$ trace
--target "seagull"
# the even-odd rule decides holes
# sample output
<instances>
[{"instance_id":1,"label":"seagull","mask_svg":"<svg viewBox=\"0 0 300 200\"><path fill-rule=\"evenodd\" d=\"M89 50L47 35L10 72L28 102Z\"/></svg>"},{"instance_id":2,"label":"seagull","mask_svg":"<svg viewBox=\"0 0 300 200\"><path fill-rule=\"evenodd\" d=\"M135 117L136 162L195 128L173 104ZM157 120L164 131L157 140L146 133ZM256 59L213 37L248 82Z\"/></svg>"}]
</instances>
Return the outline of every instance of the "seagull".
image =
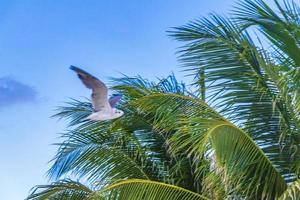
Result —
<instances>
[{"instance_id":1,"label":"seagull","mask_svg":"<svg viewBox=\"0 0 300 200\"><path fill-rule=\"evenodd\" d=\"M117 94L118 95L114 95L108 99L107 97L108 95L108 89L106 85L100 80L83 70L77 67L70 65L70 69L76 72L79 78L87 88L92 90L92 96L91 94L93 109L94 107L94 112L91 114L86 118L87 120L98 121L102 121L114 119L121 117L124 113L123 111L116 108L116 105L120 100L122 96Z\"/></svg>"}]
</instances>

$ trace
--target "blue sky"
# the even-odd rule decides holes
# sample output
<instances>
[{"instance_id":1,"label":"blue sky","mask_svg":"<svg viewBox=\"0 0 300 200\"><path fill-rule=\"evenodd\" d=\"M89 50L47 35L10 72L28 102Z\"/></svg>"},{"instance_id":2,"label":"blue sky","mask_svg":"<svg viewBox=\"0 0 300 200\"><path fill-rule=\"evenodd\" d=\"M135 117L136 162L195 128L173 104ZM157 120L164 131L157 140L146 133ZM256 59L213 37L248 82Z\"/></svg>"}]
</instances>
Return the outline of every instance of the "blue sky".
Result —
<instances>
[{"instance_id":1,"label":"blue sky","mask_svg":"<svg viewBox=\"0 0 300 200\"><path fill-rule=\"evenodd\" d=\"M172 71L179 75L180 79L185 79L180 71L179 64L176 59L175 50L181 44L166 36L166 31L172 27L182 25L193 19L204 16L213 11L217 12L226 13L233 4L233 0L185 0L155 0L147 1L133 0L129 1L115 0L108 1L100 0L61 0L57 1L49 0L3 0L0 4L0 58L1 62L0 71L0 150L1 154L0 177L0 188L1 199L17 200L23 199L28 195L30 188L36 184L42 184L47 182L45 175L49 166L48 161L54 156L56 148L52 144L58 141L56 134L65 130L65 122L50 118L55 112L55 107L61 105L70 97L78 98L89 97L90 93L83 87L78 79L68 68L71 64L83 68L104 80L111 76L119 76L120 72L130 76L139 75L152 79L168 75Z\"/></svg>"}]
</instances>

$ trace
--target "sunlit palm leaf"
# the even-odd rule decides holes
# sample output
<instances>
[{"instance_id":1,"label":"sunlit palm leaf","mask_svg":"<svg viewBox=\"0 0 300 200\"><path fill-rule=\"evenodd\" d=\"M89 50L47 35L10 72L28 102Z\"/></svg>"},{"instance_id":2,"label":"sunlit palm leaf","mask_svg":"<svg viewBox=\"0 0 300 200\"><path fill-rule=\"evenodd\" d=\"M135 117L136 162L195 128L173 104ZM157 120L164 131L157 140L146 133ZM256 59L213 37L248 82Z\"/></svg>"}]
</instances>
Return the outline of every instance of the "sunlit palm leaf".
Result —
<instances>
[{"instance_id":1,"label":"sunlit palm leaf","mask_svg":"<svg viewBox=\"0 0 300 200\"><path fill-rule=\"evenodd\" d=\"M285 101L285 95L282 91L278 83L279 79L272 74L268 68L274 68L273 63L256 47L249 34L239 24L227 19L213 15L210 19L205 18L189 23L188 25L177 28L170 33L178 40L188 42L180 52L180 58L186 68L192 71L192 75L196 76L196 85L200 80L198 75L201 71L205 72L206 99L210 106L214 108L248 133L257 143L285 177L289 181L295 180L297 171L295 168L295 159L290 159L293 153L290 149L297 140L294 138L295 132L292 131L297 124L294 120L292 116L294 112L290 107L291 103Z\"/></svg>"},{"instance_id":2,"label":"sunlit palm leaf","mask_svg":"<svg viewBox=\"0 0 300 200\"><path fill-rule=\"evenodd\" d=\"M154 94L142 98L136 102L140 110L146 114L150 113L154 116L153 120L158 129L164 131L170 131L171 128L178 131L169 139L170 147L170 151L176 154L184 152L188 155L193 156L196 164L198 159L211 149L216 159L216 166L225 172L229 182L230 190L236 194L264 198L271 199L282 194L286 187L285 181L269 160L260 149L245 132L233 125L228 121L220 116L210 107L200 100L178 95L170 94Z\"/></svg>"},{"instance_id":3,"label":"sunlit palm leaf","mask_svg":"<svg viewBox=\"0 0 300 200\"><path fill-rule=\"evenodd\" d=\"M106 187L99 191L89 197L90 200L102 199L106 200L110 199L117 200L125 200L132 199L139 200L137 199L150 200L156 199L165 200L183 200L181 199L188 200L206 200L207 198L198 194L177 186L167 184L163 183L146 180L141 180L133 179L119 182Z\"/></svg>"},{"instance_id":4,"label":"sunlit palm leaf","mask_svg":"<svg viewBox=\"0 0 300 200\"><path fill-rule=\"evenodd\" d=\"M281 195L279 199L282 200L295 200L300 199L300 180L298 180L296 181L286 189L286 191Z\"/></svg>"}]
</instances>

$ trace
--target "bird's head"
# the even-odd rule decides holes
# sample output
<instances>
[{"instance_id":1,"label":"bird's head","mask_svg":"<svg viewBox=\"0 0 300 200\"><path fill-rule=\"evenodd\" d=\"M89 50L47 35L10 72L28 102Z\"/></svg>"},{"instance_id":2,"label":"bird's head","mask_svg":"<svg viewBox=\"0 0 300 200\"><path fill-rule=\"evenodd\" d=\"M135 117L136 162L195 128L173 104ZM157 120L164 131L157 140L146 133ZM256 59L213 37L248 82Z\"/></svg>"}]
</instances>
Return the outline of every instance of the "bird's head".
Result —
<instances>
[{"instance_id":1,"label":"bird's head","mask_svg":"<svg viewBox=\"0 0 300 200\"><path fill-rule=\"evenodd\" d=\"M123 111L118 109L114 109L114 114L115 118L116 118L120 117L124 115L124 112Z\"/></svg>"}]
</instances>

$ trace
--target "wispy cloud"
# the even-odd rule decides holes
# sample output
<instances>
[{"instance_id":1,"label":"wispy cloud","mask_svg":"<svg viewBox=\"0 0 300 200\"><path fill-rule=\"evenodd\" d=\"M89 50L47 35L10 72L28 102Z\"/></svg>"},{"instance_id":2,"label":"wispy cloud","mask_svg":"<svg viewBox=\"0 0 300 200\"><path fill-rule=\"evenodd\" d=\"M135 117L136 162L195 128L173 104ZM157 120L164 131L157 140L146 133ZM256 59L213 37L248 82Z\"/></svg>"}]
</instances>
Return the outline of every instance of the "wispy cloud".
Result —
<instances>
[{"instance_id":1,"label":"wispy cloud","mask_svg":"<svg viewBox=\"0 0 300 200\"><path fill-rule=\"evenodd\" d=\"M0 78L0 107L21 103L28 102L32 102L36 100L37 96L37 92L30 86L20 82L10 77L4 77Z\"/></svg>"}]
</instances>

